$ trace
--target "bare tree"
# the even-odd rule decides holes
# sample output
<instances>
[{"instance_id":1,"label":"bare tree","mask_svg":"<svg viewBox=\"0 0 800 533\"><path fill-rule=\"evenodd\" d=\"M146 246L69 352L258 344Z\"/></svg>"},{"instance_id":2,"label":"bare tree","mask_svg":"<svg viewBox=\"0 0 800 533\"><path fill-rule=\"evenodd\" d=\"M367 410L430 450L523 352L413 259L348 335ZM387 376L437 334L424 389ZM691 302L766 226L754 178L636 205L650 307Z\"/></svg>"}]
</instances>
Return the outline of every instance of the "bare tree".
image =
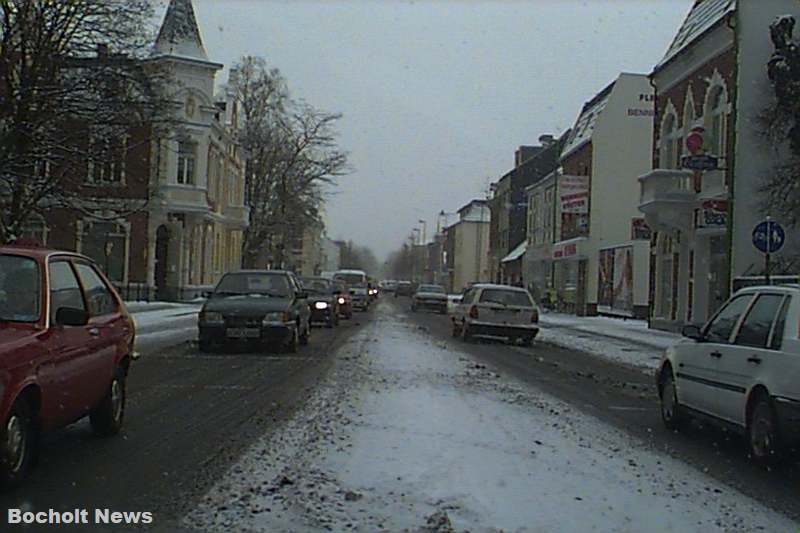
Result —
<instances>
[{"instance_id":1,"label":"bare tree","mask_svg":"<svg viewBox=\"0 0 800 533\"><path fill-rule=\"evenodd\" d=\"M31 215L44 213L55 207L64 207L98 215L109 208L117 212L140 208L123 193L112 199L101 188L120 174L120 160L137 147L126 142L148 142L160 129L169 127L172 104L165 90L168 75L148 58L153 40L149 25L153 12L149 0L93 0L71 1L31 0L3 0L0 4L0 178L0 243L15 239ZM85 185L93 175L102 179L88 193Z\"/></svg>"},{"instance_id":2,"label":"bare tree","mask_svg":"<svg viewBox=\"0 0 800 533\"><path fill-rule=\"evenodd\" d=\"M288 245L293 237L298 237L308 224L321 224L320 211L327 187L335 184L336 178L348 172L347 155L339 149L336 139L335 126L341 115L319 111L307 103L291 100L285 79L277 69L269 69L262 58L247 56L236 66L232 84L241 104L243 122L239 140L247 153L246 174L246 201L250 211L250 224L244 235L243 250L243 265L254 268L265 254L277 265L284 265Z\"/></svg>"}]
</instances>

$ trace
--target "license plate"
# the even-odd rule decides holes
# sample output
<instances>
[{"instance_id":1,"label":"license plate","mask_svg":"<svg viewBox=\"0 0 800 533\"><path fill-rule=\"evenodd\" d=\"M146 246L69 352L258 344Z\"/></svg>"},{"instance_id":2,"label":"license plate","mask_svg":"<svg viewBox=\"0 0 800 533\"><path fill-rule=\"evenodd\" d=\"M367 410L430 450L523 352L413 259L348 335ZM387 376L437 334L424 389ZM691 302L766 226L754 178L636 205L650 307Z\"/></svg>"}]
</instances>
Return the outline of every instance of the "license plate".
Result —
<instances>
[{"instance_id":1,"label":"license plate","mask_svg":"<svg viewBox=\"0 0 800 533\"><path fill-rule=\"evenodd\" d=\"M260 337L260 330L256 328L228 328L226 332L227 337L234 338L256 338Z\"/></svg>"}]
</instances>

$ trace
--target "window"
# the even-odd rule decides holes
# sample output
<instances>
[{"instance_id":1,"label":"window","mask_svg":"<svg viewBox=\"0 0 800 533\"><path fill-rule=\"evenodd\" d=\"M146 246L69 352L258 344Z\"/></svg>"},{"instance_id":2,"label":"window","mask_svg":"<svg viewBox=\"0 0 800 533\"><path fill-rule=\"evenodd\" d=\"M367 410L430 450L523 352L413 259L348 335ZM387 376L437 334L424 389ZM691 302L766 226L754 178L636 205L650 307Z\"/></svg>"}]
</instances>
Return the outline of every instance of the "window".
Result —
<instances>
[{"instance_id":1,"label":"window","mask_svg":"<svg viewBox=\"0 0 800 533\"><path fill-rule=\"evenodd\" d=\"M733 299L724 307L720 311L707 326L705 334L709 342L724 344L729 343L730 335L742 314L747 308L752 299L752 295L746 294Z\"/></svg>"},{"instance_id":2,"label":"window","mask_svg":"<svg viewBox=\"0 0 800 533\"><path fill-rule=\"evenodd\" d=\"M708 108L710 112L709 134L708 147L712 154L722 157L724 157L726 152L727 120L727 100L725 92L722 87L715 87L708 102Z\"/></svg>"},{"instance_id":3,"label":"window","mask_svg":"<svg viewBox=\"0 0 800 533\"><path fill-rule=\"evenodd\" d=\"M38 264L32 259L16 255L2 254L0 258L0 321L36 322L39 318L40 310L40 277Z\"/></svg>"},{"instance_id":4,"label":"window","mask_svg":"<svg viewBox=\"0 0 800 533\"><path fill-rule=\"evenodd\" d=\"M103 268L106 275L113 281L120 283L125 282L126 260L126 249L129 235L125 227L121 224L113 222L84 221L82 228L80 252L92 259Z\"/></svg>"},{"instance_id":5,"label":"window","mask_svg":"<svg viewBox=\"0 0 800 533\"><path fill-rule=\"evenodd\" d=\"M125 177L125 156L127 148L127 136L115 137L109 134L104 136L96 135L90 141L90 153L87 168L87 182L100 184L117 183L124 183Z\"/></svg>"},{"instance_id":6,"label":"window","mask_svg":"<svg viewBox=\"0 0 800 533\"><path fill-rule=\"evenodd\" d=\"M85 304L79 283L72 268L68 262L64 260L53 262L49 265L50 289L50 315L51 321L55 321L57 311L63 307L85 310Z\"/></svg>"},{"instance_id":7,"label":"window","mask_svg":"<svg viewBox=\"0 0 800 533\"><path fill-rule=\"evenodd\" d=\"M176 179L179 184L195 185L196 143L185 141L179 141L177 174Z\"/></svg>"},{"instance_id":8,"label":"window","mask_svg":"<svg viewBox=\"0 0 800 533\"><path fill-rule=\"evenodd\" d=\"M759 296L755 303L750 309L738 332L735 343L739 345L748 346L759 348L766 348L769 335L774 321L783 300L783 296L778 294L764 294Z\"/></svg>"},{"instance_id":9,"label":"window","mask_svg":"<svg viewBox=\"0 0 800 533\"><path fill-rule=\"evenodd\" d=\"M677 123L677 118L673 112L667 115L662 126L662 137L660 143L660 149L659 158L661 167L667 169L675 169L679 167L680 149L680 134Z\"/></svg>"},{"instance_id":10,"label":"window","mask_svg":"<svg viewBox=\"0 0 800 533\"><path fill-rule=\"evenodd\" d=\"M787 296L784 300L777 318L773 327L773 331L769 343L769 349L780 350L782 346L782 342L784 334L785 324L787 314L791 298Z\"/></svg>"},{"instance_id":11,"label":"window","mask_svg":"<svg viewBox=\"0 0 800 533\"><path fill-rule=\"evenodd\" d=\"M39 243L43 246L46 246L48 229L44 219L39 215L35 214L30 216L26 222L22 226L19 233L18 238L22 240L27 240Z\"/></svg>"},{"instance_id":12,"label":"window","mask_svg":"<svg viewBox=\"0 0 800 533\"><path fill-rule=\"evenodd\" d=\"M116 300L107 286L97 273L92 266L84 263L78 263L76 267L84 288L88 304L88 310L92 316L100 316L110 314L117 311L117 304Z\"/></svg>"},{"instance_id":13,"label":"window","mask_svg":"<svg viewBox=\"0 0 800 533\"><path fill-rule=\"evenodd\" d=\"M506 306L527 307L532 307L532 303L527 293L520 291L490 289L482 291L480 298L480 303L492 303Z\"/></svg>"}]
</instances>

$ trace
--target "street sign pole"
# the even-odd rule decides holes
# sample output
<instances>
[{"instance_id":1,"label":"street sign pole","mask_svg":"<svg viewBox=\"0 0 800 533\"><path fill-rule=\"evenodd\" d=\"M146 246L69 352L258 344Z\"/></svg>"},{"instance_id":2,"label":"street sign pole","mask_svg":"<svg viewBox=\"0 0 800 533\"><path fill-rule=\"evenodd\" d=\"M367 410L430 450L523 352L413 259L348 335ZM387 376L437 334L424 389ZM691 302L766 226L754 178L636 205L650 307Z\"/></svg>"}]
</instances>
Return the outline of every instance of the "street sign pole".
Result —
<instances>
[{"instance_id":1,"label":"street sign pole","mask_svg":"<svg viewBox=\"0 0 800 533\"><path fill-rule=\"evenodd\" d=\"M766 218L767 234L767 242L765 254L765 279L766 285L770 285L770 253L772 234L772 224L771 217L768 215Z\"/></svg>"}]
</instances>

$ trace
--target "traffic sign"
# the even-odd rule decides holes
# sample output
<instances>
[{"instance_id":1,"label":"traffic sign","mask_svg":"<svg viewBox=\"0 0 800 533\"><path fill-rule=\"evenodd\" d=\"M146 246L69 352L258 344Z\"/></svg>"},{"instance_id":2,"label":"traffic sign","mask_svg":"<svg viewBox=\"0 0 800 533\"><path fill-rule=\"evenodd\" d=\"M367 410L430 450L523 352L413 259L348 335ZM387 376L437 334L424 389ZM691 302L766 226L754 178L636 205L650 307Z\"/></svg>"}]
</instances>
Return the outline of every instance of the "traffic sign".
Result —
<instances>
[{"instance_id":1,"label":"traffic sign","mask_svg":"<svg viewBox=\"0 0 800 533\"><path fill-rule=\"evenodd\" d=\"M756 248L763 253L773 253L779 251L783 246L785 239L785 231L779 223L771 220L766 220L756 225L752 233L753 243Z\"/></svg>"},{"instance_id":2,"label":"traffic sign","mask_svg":"<svg viewBox=\"0 0 800 533\"><path fill-rule=\"evenodd\" d=\"M701 154L697 155L687 155L682 158L681 163L682 168L700 171L710 171L718 169L718 158L712 155Z\"/></svg>"}]
</instances>

